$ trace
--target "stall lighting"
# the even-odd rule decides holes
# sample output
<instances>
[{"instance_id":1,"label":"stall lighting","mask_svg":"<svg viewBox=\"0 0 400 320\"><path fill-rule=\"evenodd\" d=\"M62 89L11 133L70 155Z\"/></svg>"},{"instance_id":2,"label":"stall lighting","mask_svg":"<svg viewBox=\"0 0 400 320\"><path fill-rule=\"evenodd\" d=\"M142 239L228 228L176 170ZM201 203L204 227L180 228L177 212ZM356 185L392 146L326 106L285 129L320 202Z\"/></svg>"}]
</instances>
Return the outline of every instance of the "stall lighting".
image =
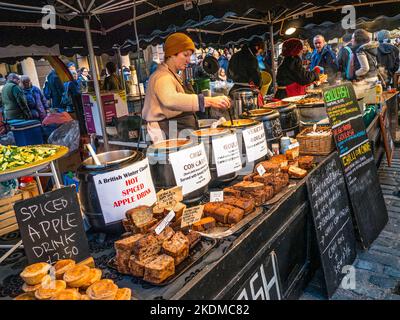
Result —
<instances>
[{"instance_id":1,"label":"stall lighting","mask_svg":"<svg viewBox=\"0 0 400 320\"><path fill-rule=\"evenodd\" d=\"M285 35L288 35L289 36L295 33L297 29L298 28L292 27L288 28L285 32Z\"/></svg>"}]
</instances>

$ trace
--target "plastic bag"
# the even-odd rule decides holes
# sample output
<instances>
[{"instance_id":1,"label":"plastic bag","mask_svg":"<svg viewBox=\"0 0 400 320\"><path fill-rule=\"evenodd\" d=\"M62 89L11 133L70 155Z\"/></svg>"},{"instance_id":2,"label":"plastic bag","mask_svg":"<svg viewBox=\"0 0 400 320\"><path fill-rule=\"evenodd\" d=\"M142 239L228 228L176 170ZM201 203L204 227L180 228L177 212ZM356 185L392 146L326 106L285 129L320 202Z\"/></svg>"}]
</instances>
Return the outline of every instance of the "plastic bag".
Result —
<instances>
[{"instance_id":1,"label":"plastic bag","mask_svg":"<svg viewBox=\"0 0 400 320\"><path fill-rule=\"evenodd\" d=\"M9 180L0 182L0 199L3 198L9 197L10 196L14 196L14 195L18 188L18 180L16 179L11 179L13 180Z\"/></svg>"},{"instance_id":2,"label":"plastic bag","mask_svg":"<svg viewBox=\"0 0 400 320\"><path fill-rule=\"evenodd\" d=\"M0 137L0 144L3 145L16 145L16 144L13 132L10 131L10 132L1 136Z\"/></svg>"},{"instance_id":3,"label":"plastic bag","mask_svg":"<svg viewBox=\"0 0 400 320\"><path fill-rule=\"evenodd\" d=\"M69 153L79 149L80 136L79 125L78 121L74 120L69 122L62 125L52 132L48 139L48 143L52 144L65 146L69 148Z\"/></svg>"}]
</instances>

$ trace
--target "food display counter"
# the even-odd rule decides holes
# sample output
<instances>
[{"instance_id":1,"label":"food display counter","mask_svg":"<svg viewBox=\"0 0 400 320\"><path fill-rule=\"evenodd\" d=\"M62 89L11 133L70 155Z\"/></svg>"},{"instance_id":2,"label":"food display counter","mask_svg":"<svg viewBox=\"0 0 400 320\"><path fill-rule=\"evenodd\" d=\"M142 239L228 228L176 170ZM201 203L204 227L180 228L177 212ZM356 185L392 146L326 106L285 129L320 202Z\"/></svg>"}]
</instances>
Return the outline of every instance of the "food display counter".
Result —
<instances>
[{"instance_id":1,"label":"food display counter","mask_svg":"<svg viewBox=\"0 0 400 320\"><path fill-rule=\"evenodd\" d=\"M203 140L183 144L173 152L171 142L153 145L146 158L140 153L129 153L121 158L109 158L106 163L96 164L92 160L84 162L80 173L84 188L80 190L80 199L85 215L90 202L97 205L90 209L91 220L103 219L94 234L92 230L87 232L90 254L94 259L94 266L102 271L102 277L111 280L116 286L113 291L129 289L133 300L156 299L250 299L296 299L321 265L321 257L317 240L313 204L310 198L310 177L332 165L340 154L336 151L324 156L299 154L302 150L297 141L287 137L289 145L280 145L286 155L269 155L264 130L265 123L254 121L242 137L226 129L218 129L218 138L225 143L207 146L214 151L207 160ZM10 299L20 294L25 282L19 275L28 264L28 259L22 250L18 250L0 265L0 299ZM385 153L379 119L377 114L366 130L377 166ZM243 161L250 153L252 158L250 172L239 174L233 173L224 166L225 159L235 160L239 167L245 167ZM234 149L226 159L221 153L229 147L238 147L231 140L245 144L244 152ZM386 96L389 110L385 115L391 121L395 111L389 105L398 95ZM12 245L19 232L15 232L0 240L0 244ZM164 167L156 163L162 155L170 159ZM229 175L230 179L223 179L213 186L219 171L225 176ZM85 297L95 289L86 281L90 289L84 293L79 289L80 294ZM176 168L177 157L174 152L179 153L183 168ZM175 178L168 181L159 175L168 171L169 176ZM212 174L205 163L214 162ZM223 191L224 195L219 200L214 191ZM106 226L113 223L111 232ZM179 191L171 191L179 184ZM73 287L75 282L70 280L69 285ZM171 263L173 272L167 268ZM178 252L177 246L181 246L182 250ZM207 232L210 227L215 232Z\"/></svg>"}]
</instances>

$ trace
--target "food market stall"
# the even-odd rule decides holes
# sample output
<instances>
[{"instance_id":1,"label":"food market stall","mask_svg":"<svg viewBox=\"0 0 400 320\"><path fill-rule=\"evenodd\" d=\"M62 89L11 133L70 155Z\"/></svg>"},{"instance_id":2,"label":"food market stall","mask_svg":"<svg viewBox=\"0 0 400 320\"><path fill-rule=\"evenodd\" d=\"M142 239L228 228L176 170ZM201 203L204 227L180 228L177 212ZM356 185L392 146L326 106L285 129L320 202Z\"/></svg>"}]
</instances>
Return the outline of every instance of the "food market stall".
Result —
<instances>
[{"instance_id":1,"label":"food market stall","mask_svg":"<svg viewBox=\"0 0 400 320\"><path fill-rule=\"evenodd\" d=\"M147 158L134 151L107 154L107 158L100 156L101 168L90 160L83 162L81 172L81 191L81 209L92 226L87 235L91 255L95 260L89 264L101 270L103 278L110 279L120 288L129 288L133 299L291 299L299 297L304 287L319 268L324 267L325 257L320 255L317 238L319 233L315 230L314 199L310 198L309 188L325 181L319 176L321 170L330 171L339 155L330 148L326 155L321 149L311 156L301 155L304 145L301 139L289 141L285 154L267 156L265 124L250 119L250 123L231 124L217 130L196 133L197 142L178 141L152 146ZM23 251L19 249L1 264L0 295L3 299L13 298L28 290L19 274L29 264ZM375 160L384 155L379 119L377 114L366 131L373 146ZM232 146L232 139L243 145L243 149L236 148L229 159L238 165L233 172L224 168L224 146ZM202 148L210 136L220 140L222 148L214 141L207 147L215 152L208 160ZM154 161L155 157L170 157L172 164L162 167ZM9 244L18 233L13 233L0 241ZM183 168L176 168L176 157L187 160L181 162ZM247 167L249 174L232 174ZM224 177L216 186L210 185L220 177ZM346 191L344 197L339 203L348 203ZM390 119L391 112L385 112L385 118ZM253 143L260 139L265 142L260 145ZM126 190L121 199L118 190ZM81 290L83 300L89 295ZM135 203L134 198L139 195L141 201ZM89 201L97 207L88 208ZM222 197L214 191L223 191ZM236 135L228 132L236 129ZM40 291L35 297L41 299ZM332 287L332 280L326 280Z\"/></svg>"}]
</instances>

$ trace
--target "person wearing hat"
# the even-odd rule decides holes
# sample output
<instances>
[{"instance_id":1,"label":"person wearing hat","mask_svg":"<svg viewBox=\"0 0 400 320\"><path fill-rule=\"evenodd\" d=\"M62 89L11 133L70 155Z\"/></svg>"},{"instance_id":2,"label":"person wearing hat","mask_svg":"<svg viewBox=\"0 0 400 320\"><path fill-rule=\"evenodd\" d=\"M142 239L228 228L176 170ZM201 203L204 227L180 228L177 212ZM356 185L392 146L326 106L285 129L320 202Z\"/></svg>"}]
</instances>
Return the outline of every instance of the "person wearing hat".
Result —
<instances>
[{"instance_id":1,"label":"person wearing hat","mask_svg":"<svg viewBox=\"0 0 400 320\"><path fill-rule=\"evenodd\" d=\"M312 84L312 83L320 80L320 73L323 73L323 67L316 66L312 71L307 71L303 66L301 56L303 52L303 44L301 40L296 38L292 38L285 41L282 48L282 55L284 58L278 68L277 73L277 81L278 89L275 96L276 98L281 99L294 96L304 95L306 87Z\"/></svg>"},{"instance_id":2,"label":"person wearing hat","mask_svg":"<svg viewBox=\"0 0 400 320\"><path fill-rule=\"evenodd\" d=\"M213 97L206 97L201 94L195 94L193 88L184 83L179 73L180 71L184 71L190 60L191 55L195 52L195 46L192 40L186 35L182 33L174 33L167 38L164 46L165 56L165 61L158 66L156 71L151 75L145 96L145 100L142 115L147 122L147 130L151 140L155 143L162 140L176 138L178 133L185 129L198 129L197 121L195 112L204 112L206 108L226 109L230 107L230 102L229 98L225 96Z\"/></svg>"},{"instance_id":3,"label":"person wearing hat","mask_svg":"<svg viewBox=\"0 0 400 320\"><path fill-rule=\"evenodd\" d=\"M400 62L399 49L395 46L390 43L390 32L387 30L380 30L377 35L377 39L379 42L378 52L377 56L378 64L382 67L384 67L387 72L388 76L387 83L392 85L393 83L394 74L399 70Z\"/></svg>"}]
</instances>

